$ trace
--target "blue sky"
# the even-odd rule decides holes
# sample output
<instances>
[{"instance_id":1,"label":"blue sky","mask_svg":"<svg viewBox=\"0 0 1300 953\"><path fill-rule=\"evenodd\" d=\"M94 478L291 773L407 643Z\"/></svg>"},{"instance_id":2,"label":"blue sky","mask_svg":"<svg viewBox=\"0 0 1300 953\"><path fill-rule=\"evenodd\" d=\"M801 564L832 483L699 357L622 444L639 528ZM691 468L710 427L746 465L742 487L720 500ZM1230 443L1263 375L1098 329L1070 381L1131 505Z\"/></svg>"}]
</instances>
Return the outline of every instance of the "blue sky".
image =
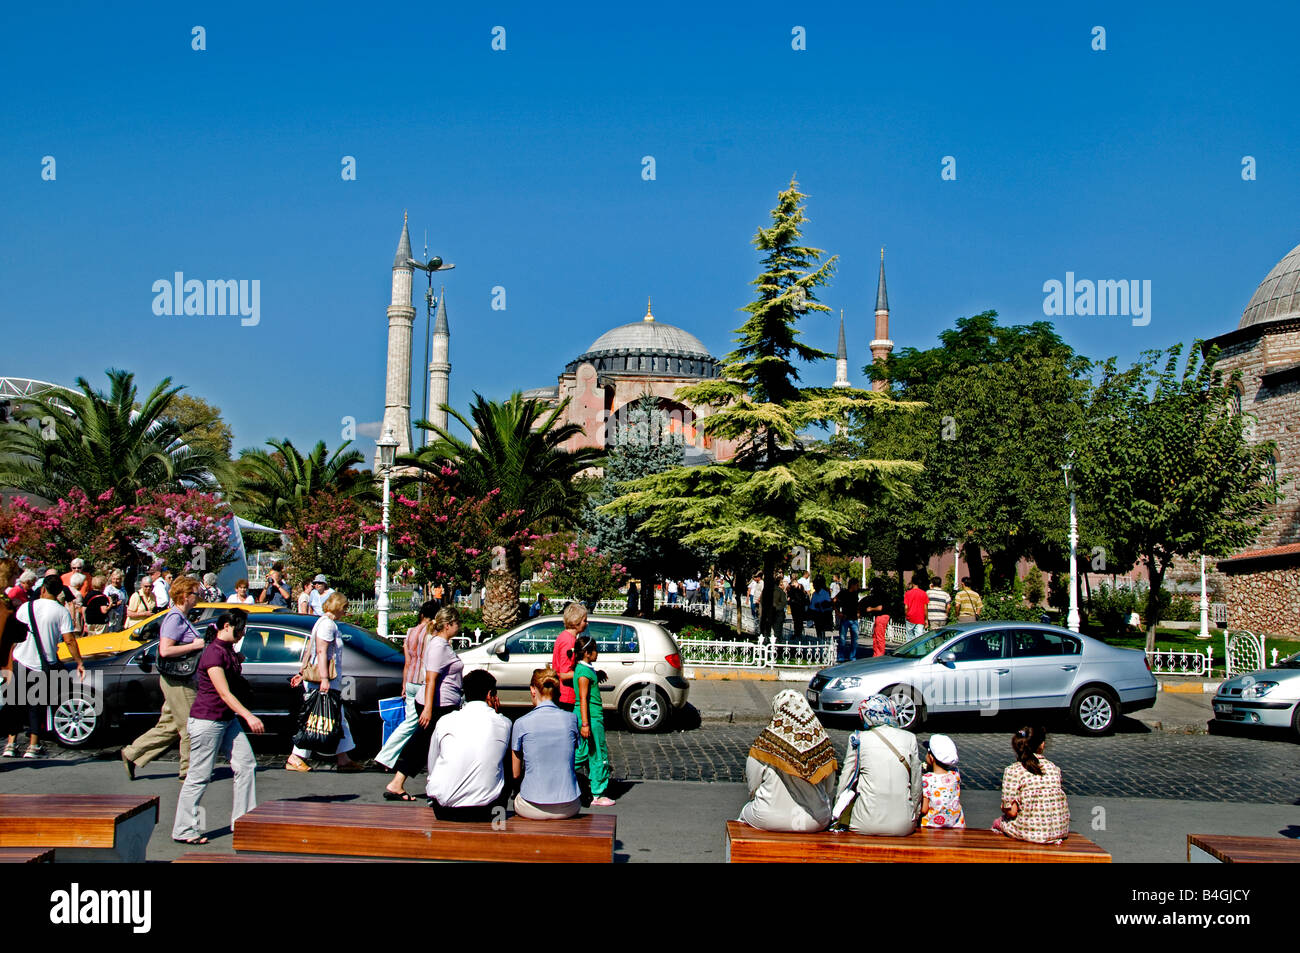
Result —
<instances>
[{"instance_id":1,"label":"blue sky","mask_svg":"<svg viewBox=\"0 0 1300 953\"><path fill-rule=\"evenodd\" d=\"M0 373L70 384L80 374L102 387L106 367L127 367L148 387L167 374L223 410L241 448L278 436L337 446L344 417L372 423L382 417L390 266L406 208L414 241L459 266L444 279L451 325L451 404L553 383L561 368L607 328L639 319L651 294L657 318L694 332L718 357L728 351L758 265L750 240L794 172L808 197L806 241L841 257L822 302L846 314L853 380L868 357L879 248L885 244L895 344L928 347L957 317L995 308L1008 324L1043 319L1043 282L1066 277L1151 281L1151 324L1135 328L1128 317L1055 317L1063 338L1090 357L1132 360L1143 350L1233 329L1258 281L1300 238L1294 47L1300 15L1295 4L938 4L802 7L767 2L716 10L689 4L434 6L237 4L52 4L4 6L0 26L0 316L7 344ZM237 317L154 316L152 283L179 270L188 277L260 280L260 324L244 328ZM834 350L835 317L810 317L801 328L811 343ZM805 381L830 383L830 362L804 370ZM423 342L422 276L417 274L417 350ZM1242 156L1256 157L1257 180L1242 181ZM356 181L340 178L342 156L356 157ZM190 49L193 26L206 28L206 51ZM506 28L506 51L491 50L493 26ZM506 311L491 310L493 287L506 288ZM956 180L941 179L942 157L956 158ZM805 27L807 50L791 49L793 27ZM1106 28L1106 51L1092 50L1094 25ZM56 158L55 181L40 176L45 155ZM655 157L655 180L641 178L645 155Z\"/></svg>"}]
</instances>

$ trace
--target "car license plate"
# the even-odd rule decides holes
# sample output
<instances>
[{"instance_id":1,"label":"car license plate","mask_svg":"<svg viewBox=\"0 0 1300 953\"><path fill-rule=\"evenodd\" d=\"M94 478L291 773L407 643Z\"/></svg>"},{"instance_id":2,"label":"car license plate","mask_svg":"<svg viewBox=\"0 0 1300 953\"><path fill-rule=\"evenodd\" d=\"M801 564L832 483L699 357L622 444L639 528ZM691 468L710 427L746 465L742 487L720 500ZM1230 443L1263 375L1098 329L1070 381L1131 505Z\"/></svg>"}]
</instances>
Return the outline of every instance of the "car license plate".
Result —
<instances>
[{"instance_id":1,"label":"car license plate","mask_svg":"<svg viewBox=\"0 0 1300 953\"><path fill-rule=\"evenodd\" d=\"M819 704L820 692L809 690L806 692L807 698L811 705L815 706Z\"/></svg>"},{"instance_id":2,"label":"car license plate","mask_svg":"<svg viewBox=\"0 0 1300 953\"><path fill-rule=\"evenodd\" d=\"M1214 703L1214 709L1216 713L1227 714L1233 714L1233 707L1231 704L1223 703Z\"/></svg>"}]
</instances>

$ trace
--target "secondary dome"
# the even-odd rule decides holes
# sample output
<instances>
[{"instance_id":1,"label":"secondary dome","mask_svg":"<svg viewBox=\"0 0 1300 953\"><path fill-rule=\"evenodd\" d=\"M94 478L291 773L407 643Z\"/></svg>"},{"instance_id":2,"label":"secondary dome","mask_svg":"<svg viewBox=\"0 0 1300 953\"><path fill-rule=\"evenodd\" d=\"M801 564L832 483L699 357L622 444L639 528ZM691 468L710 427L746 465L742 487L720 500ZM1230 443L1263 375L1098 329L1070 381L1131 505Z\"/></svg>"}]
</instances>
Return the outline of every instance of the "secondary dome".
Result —
<instances>
[{"instance_id":1,"label":"secondary dome","mask_svg":"<svg viewBox=\"0 0 1300 953\"><path fill-rule=\"evenodd\" d=\"M1299 244L1277 263L1258 286L1246 308L1238 325L1239 329L1289 318L1300 317L1300 245Z\"/></svg>"}]
</instances>

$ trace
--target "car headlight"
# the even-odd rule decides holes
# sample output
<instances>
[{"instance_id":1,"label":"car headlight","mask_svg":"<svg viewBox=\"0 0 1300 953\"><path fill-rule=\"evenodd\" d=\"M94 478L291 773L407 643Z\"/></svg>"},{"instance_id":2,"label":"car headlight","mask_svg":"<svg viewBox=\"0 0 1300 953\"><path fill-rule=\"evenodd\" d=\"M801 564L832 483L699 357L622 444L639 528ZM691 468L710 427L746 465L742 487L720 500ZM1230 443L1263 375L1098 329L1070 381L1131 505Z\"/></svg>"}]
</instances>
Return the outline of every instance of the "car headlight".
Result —
<instances>
[{"instance_id":1,"label":"car headlight","mask_svg":"<svg viewBox=\"0 0 1300 953\"><path fill-rule=\"evenodd\" d=\"M857 676L843 676L835 679L828 688L832 691L839 691L847 689L860 687L861 681L861 677Z\"/></svg>"},{"instance_id":2,"label":"car headlight","mask_svg":"<svg viewBox=\"0 0 1300 953\"><path fill-rule=\"evenodd\" d=\"M1275 681L1258 681L1242 690L1242 698L1261 698L1265 696L1273 689L1277 687L1279 683Z\"/></svg>"}]
</instances>

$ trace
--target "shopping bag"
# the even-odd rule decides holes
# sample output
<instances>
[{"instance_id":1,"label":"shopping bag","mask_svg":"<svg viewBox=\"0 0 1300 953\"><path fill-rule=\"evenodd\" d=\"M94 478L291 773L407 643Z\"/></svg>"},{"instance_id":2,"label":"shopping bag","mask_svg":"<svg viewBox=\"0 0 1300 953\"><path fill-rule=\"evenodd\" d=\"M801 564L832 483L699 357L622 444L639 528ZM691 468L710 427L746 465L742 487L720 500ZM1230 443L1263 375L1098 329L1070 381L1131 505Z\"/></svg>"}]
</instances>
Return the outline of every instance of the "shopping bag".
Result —
<instances>
[{"instance_id":1,"label":"shopping bag","mask_svg":"<svg viewBox=\"0 0 1300 953\"><path fill-rule=\"evenodd\" d=\"M342 719L343 715L340 694L336 689L323 693L315 689L305 697L299 730L294 739L294 745L299 748L317 751L330 751L338 745L344 734Z\"/></svg>"}]
</instances>

